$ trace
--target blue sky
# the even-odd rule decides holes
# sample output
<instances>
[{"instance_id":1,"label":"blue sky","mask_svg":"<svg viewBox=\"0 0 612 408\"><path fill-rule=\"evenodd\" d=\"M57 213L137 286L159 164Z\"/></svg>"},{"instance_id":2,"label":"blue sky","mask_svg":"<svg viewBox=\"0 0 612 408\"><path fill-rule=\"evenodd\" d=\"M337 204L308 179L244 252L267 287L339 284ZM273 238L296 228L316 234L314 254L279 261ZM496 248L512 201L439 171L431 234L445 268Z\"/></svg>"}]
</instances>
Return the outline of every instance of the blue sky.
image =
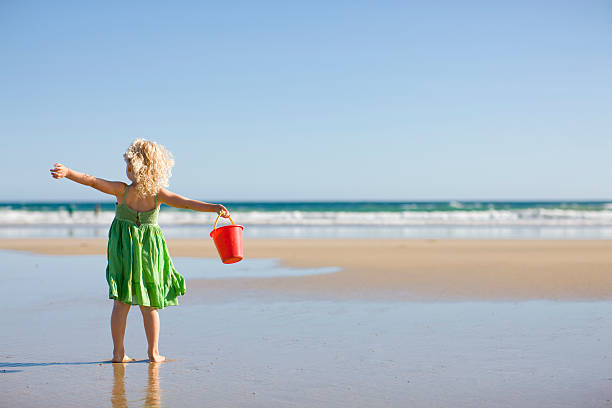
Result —
<instances>
[{"instance_id":1,"label":"blue sky","mask_svg":"<svg viewBox=\"0 0 612 408\"><path fill-rule=\"evenodd\" d=\"M1 55L0 131L5 173L0 182L0 200L92 200L109 198L72 183L50 179L48 169L56 161L100 177L126 181L122 154L133 138L142 137L161 142L174 153L176 164L170 188L181 194L210 201L243 200L584 199L612 199L612 3L608 1L524 1L502 2L470 1L394 2L328 1L288 2L88 2L4 1L0 3Z\"/></svg>"}]
</instances>

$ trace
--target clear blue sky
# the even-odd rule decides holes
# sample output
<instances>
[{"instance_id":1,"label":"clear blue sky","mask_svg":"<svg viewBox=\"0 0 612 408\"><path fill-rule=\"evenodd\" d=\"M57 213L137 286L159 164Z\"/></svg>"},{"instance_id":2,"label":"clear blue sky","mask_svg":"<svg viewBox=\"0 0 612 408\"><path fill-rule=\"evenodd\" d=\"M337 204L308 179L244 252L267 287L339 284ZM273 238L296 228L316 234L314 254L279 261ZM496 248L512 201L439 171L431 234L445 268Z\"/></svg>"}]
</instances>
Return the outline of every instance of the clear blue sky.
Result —
<instances>
[{"instance_id":1,"label":"clear blue sky","mask_svg":"<svg viewBox=\"0 0 612 408\"><path fill-rule=\"evenodd\" d=\"M565 199L612 198L612 1L433 1L429 2L389 1L216 2L120 1L82 2L5 0L0 3L0 135L4 173L0 183L0 200L78 200L105 199L102 194L70 182L51 180L47 171L55 161L104 178L126 180L122 154L133 138L142 137L161 142L174 153L176 163L170 189L184 195L209 201L246 200Z\"/></svg>"}]
</instances>

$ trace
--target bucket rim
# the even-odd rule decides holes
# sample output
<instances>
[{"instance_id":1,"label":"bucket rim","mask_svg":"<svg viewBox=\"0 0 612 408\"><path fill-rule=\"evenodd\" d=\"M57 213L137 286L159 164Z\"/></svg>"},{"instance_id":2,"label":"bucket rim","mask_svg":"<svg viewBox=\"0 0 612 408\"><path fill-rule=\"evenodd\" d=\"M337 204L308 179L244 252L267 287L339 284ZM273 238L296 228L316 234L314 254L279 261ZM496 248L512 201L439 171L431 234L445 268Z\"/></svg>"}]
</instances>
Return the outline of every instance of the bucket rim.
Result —
<instances>
[{"instance_id":1,"label":"bucket rim","mask_svg":"<svg viewBox=\"0 0 612 408\"><path fill-rule=\"evenodd\" d=\"M213 233L214 235L216 231L219 231L224 229L233 228L241 228L239 229L244 230L244 227L241 225L235 224L231 224L233 225L228 225L220 227L214 229L210 232L210 236L213 237Z\"/></svg>"}]
</instances>

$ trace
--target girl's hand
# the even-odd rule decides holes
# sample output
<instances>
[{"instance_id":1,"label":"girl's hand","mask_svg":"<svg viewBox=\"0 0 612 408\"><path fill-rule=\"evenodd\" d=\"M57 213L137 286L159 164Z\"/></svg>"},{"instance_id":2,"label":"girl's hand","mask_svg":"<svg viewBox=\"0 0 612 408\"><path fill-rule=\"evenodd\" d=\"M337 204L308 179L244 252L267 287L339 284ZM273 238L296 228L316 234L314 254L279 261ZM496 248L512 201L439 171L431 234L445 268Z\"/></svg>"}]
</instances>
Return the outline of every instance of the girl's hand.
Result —
<instances>
[{"instance_id":1,"label":"girl's hand","mask_svg":"<svg viewBox=\"0 0 612 408\"><path fill-rule=\"evenodd\" d=\"M217 206L216 210L217 214L224 218L229 218L230 215L228 210L222 205L217 203L216 208Z\"/></svg>"},{"instance_id":2,"label":"girl's hand","mask_svg":"<svg viewBox=\"0 0 612 408\"><path fill-rule=\"evenodd\" d=\"M51 174L53 178L58 179L65 177L66 177L70 169L60 163L55 163L54 168L50 170Z\"/></svg>"}]
</instances>

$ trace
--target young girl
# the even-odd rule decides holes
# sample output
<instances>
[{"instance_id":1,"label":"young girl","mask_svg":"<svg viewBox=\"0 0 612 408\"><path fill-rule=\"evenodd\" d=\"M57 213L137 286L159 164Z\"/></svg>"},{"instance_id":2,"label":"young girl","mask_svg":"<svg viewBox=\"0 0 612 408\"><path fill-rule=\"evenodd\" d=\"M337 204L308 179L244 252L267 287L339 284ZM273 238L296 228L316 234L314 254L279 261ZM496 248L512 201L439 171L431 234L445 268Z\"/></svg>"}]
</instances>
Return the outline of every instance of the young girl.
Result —
<instances>
[{"instance_id":1,"label":"young girl","mask_svg":"<svg viewBox=\"0 0 612 408\"><path fill-rule=\"evenodd\" d=\"M215 212L226 219L230 215L222 204L212 204L186 198L166 190L174 162L170 153L161 144L137 138L128 148L124 155L127 177L132 183L128 185L122 182L109 181L78 172L58 163L50 170L53 178L67 178L117 197L116 214L109 231L106 276L109 287L109 299L115 299L111 317L111 330L114 346L112 362L125 362L134 360L126 355L123 343L127 316L131 305L139 305L143 316L145 332L148 344L148 354L150 362L160 362L166 359L158 352L159 316L157 310L172 305L178 305L177 296L185 294L184 278L174 268L161 230L156 221L161 203L180 208L184 208L202 212Z\"/></svg>"}]
</instances>

